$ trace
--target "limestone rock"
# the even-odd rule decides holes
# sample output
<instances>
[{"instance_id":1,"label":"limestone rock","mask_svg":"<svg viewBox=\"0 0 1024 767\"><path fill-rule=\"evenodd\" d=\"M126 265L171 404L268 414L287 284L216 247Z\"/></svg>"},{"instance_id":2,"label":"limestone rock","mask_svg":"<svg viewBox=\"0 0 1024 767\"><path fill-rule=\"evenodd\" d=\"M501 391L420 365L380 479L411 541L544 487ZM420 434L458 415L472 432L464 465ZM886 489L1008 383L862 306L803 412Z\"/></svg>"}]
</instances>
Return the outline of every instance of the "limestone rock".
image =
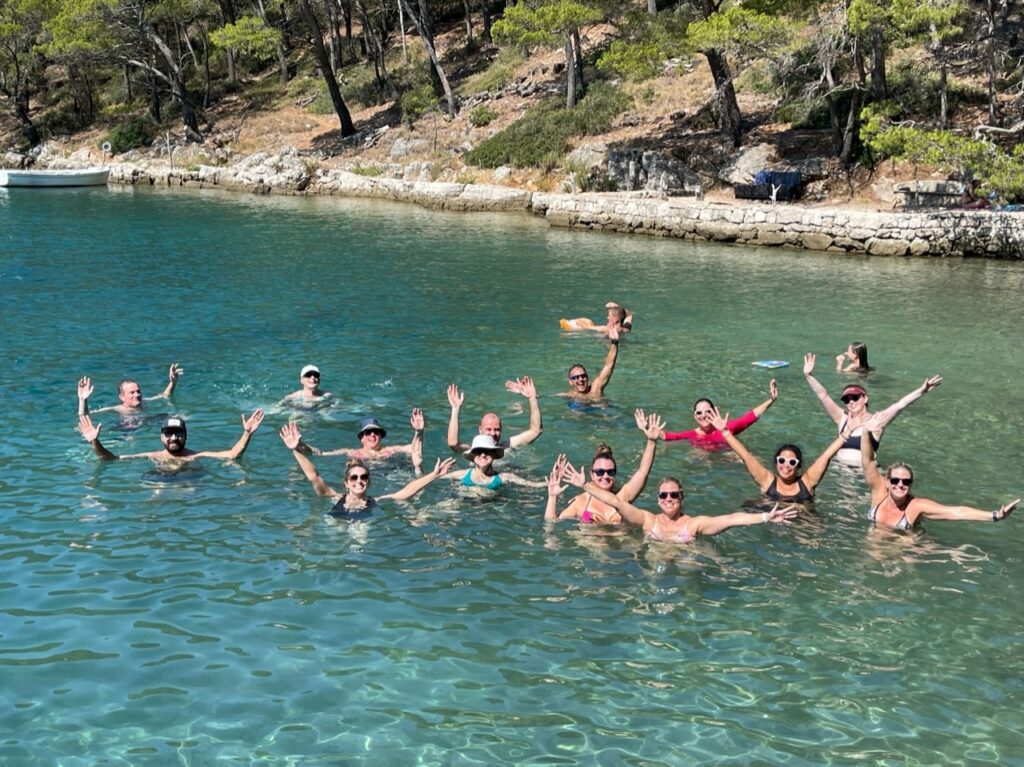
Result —
<instances>
[{"instance_id":1,"label":"limestone rock","mask_svg":"<svg viewBox=\"0 0 1024 767\"><path fill-rule=\"evenodd\" d=\"M767 144L760 144L741 149L733 162L725 166L719 174L720 179L729 184L752 184L756 174L774 164L776 160L775 148Z\"/></svg>"}]
</instances>

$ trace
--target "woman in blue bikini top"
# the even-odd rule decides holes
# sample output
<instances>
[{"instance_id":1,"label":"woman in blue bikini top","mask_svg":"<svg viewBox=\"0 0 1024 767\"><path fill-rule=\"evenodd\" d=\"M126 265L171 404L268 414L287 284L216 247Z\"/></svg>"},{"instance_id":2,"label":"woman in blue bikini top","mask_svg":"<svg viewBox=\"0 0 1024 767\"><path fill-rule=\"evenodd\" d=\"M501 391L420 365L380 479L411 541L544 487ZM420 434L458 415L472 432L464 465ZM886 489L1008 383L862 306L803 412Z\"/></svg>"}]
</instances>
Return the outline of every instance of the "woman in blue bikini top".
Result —
<instances>
[{"instance_id":1,"label":"woman in blue bikini top","mask_svg":"<svg viewBox=\"0 0 1024 767\"><path fill-rule=\"evenodd\" d=\"M471 468L449 474L449 478L460 482L463 486L495 490L499 489L505 484L517 484L532 487L546 487L546 482L526 479L510 471L497 472L494 467L494 461L504 456L504 450L497 445L493 436L486 434L479 434L474 437L470 449L462 454L474 464Z\"/></svg>"}]
</instances>

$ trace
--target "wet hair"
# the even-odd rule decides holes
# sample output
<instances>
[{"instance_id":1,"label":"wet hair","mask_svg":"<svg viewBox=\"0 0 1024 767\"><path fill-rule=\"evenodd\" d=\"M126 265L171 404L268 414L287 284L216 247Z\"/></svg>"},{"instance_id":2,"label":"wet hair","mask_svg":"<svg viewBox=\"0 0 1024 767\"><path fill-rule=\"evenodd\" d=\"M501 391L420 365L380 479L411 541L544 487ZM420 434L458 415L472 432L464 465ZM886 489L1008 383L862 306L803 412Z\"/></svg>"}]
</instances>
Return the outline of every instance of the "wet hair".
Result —
<instances>
[{"instance_id":1,"label":"wet hair","mask_svg":"<svg viewBox=\"0 0 1024 767\"><path fill-rule=\"evenodd\" d=\"M801 466L803 466L803 461L802 452L799 446L787 443L778 447L774 455L773 460L778 458L781 454L781 453L786 451L793 452L799 461Z\"/></svg>"},{"instance_id":2,"label":"wet hair","mask_svg":"<svg viewBox=\"0 0 1024 767\"><path fill-rule=\"evenodd\" d=\"M347 461L344 474L347 482L349 474L353 468L362 468L369 474L369 469L361 459L354 458Z\"/></svg>"},{"instance_id":3,"label":"wet hair","mask_svg":"<svg viewBox=\"0 0 1024 767\"><path fill-rule=\"evenodd\" d=\"M695 401L693 407L693 412L696 412L698 406L700 402L707 402L712 409L715 409L715 405L710 399L705 397L706 398L701 398Z\"/></svg>"},{"instance_id":4,"label":"wet hair","mask_svg":"<svg viewBox=\"0 0 1024 767\"><path fill-rule=\"evenodd\" d=\"M870 370L868 359L868 350L866 344L860 341L852 341L850 347L857 359L855 370L866 371Z\"/></svg>"},{"instance_id":5,"label":"wet hair","mask_svg":"<svg viewBox=\"0 0 1024 767\"><path fill-rule=\"evenodd\" d=\"M618 306L608 310L617 319L620 324L624 322L627 316L627 311L623 306Z\"/></svg>"},{"instance_id":6,"label":"wet hair","mask_svg":"<svg viewBox=\"0 0 1024 767\"><path fill-rule=\"evenodd\" d=\"M902 462L897 462L890 465L887 470L886 475L887 478L891 478L893 469L903 469L909 472L911 481L914 479L914 472L912 468L909 464Z\"/></svg>"},{"instance_id":7,"label":"wet hair","mask_svg":"<svg viewBox=\"0 0 1024 767\"><path fill-rule=\"evenodd\" d=\"M666 476L659 480L658 485L668 483L672 483L679 487L681 491L683 488L681 481L676 478L672 476Z\"/></svg>"},{"instance_id":8,"label":"wet hair","mask_svg":"<svg viewBox=\"0 0 1024 767\"><path fill-rule=\"evenodd\" d=\"M567 375L571 375L572 370L576 368L581 368L585 374L586 372L586 366L579 362L571 364L567 372Z\"/></svg>"},{"instance_id":9,"label":"wet hair","mask_svg":"<svg viewBox=\"0 0 1024 767\"><path fill-rule=\"evenodd\" d=\"M118 385L117 391L119 396L123 392L124 386L131 383L138 383L133 379L129 379L127 378L120 381Z\"/></svg>"},{"instance_id":10,"label":"wet hair","mask_svg":"<svg viewBox=\"0 0 1024 767\"><path fill-rule=\"evenodd\" d=\"M610 460L616 464L611 447L604 443L600 443L596 449L592 462L592 466L598 459L605 459Z\"/></svg>"}]
</instances>

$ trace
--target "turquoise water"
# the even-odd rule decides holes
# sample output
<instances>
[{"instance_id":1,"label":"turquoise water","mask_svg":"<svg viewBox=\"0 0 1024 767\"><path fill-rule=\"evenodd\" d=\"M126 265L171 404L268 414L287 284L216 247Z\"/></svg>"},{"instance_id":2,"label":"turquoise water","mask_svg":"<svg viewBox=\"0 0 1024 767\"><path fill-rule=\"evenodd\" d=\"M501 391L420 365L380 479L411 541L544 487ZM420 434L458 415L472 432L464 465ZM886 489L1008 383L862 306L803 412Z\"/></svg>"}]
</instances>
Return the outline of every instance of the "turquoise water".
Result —
<instances>
[{"instance_id":1,"label":"turquoise water","mask_svg":"<svg viewBox=\"0 0 1024 767\"><path fill-rule=\"evenodd\" d=\"M819 353L819 379L837 394L832 358L853 338L867 341L877 372L867 380L876 410L941 372L946 381L888 428L880 456L913 463L918 494L990 508L1024 493L1022 296L1024 265L1000 262L878 259L738 248L554 230L528 216L449 215L378 203L116 190L0 191L0 277L3 299L0 585L0 760L17 765L284 764L973 764L1024 765L1023 513L1002 524L933 523L915 537L886 534L866 524L867 495L855 472L833 470L819 489L818 515L784 529L762 526L734 530L684 550L542 523L544 490L514 489L490 500L467 496L441 481L408 505L390 504L367 523L333 525L275 432L290 416L275 406L308 361L319 365L338 406L300 417L306 438L322 448L353 446L357 421L371 412L390 429L389 442L407 441L409 408L424 408L428 462L443 454L449 381L465 389L464 435L486 408L498 410L512 433L527 426L523 399L504 392L504 380L529 373L541 390L546 433L509 460L519 473L541 479L560 451L584 463L600 440L613 444L621 467L634 468L643 441L632 420L633 407L658 411L673 428L689 428L692 400L707 395L735 416L764 399L771 375L778 376L782 398L743 439L761 457L786 440L820 452L834 431L799 372L804 351ZM189 447L223 450L238 438L241 413L263 405L270 413L241 462L208 461L175 481L162 480L145 461L101 465L75 431L75 381L88 373L97 387L92 407L113 404L117 381L129 375L155 395L174 360L187 370L171 407L151 402L151 414L173 411L189 418ZM574 360L598 369L605 348L596 338L558 333L559 316L599 315L609 297L637 310L636 330L624 343L605 414L574 414L556 397ZM653 474L681 476L692 513L730 513L757 493L738 461L673 443L660 450ZM126 431L106 413L103 441L117 453L156 449L156 426ZM375 472L377 494L396 489L412 476L402 463ZM343 458L317 461L328 482L340 486ZM749 366L763 357L793 361L774 374ZM651 483L640 504L655 508Z\"/></svg>"}]
</instances>

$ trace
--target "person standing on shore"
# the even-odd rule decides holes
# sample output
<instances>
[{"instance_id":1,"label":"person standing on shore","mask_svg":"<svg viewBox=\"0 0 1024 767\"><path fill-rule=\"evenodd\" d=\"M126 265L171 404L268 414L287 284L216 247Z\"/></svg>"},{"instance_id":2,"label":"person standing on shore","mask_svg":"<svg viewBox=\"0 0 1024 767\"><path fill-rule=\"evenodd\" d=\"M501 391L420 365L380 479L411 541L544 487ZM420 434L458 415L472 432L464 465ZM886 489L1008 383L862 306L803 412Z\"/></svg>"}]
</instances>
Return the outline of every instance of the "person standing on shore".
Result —
<instances>
[{"instance_id":1,"label":"person standing on shore","mask_svg":"<svg viewBox=\"0 0 1024 767\"><path fill-rule=\"evenodd\" d=\"M113 411L124 417L142 415L144 402L171 398L184 369L176 363L171 363L168 372L168 382L164 390L159 394L152 397L144 398L138 383L132 379L124 379L119 383L118 390L119 405L109 406L92 411L95 414ZM90 415L89 400L95 390L89 376L83 376L78 382L77 386L78 404L78 416Z\"/></svg>"},{"instance_id":2,"label":"person standing on shore","mask_svg":"<svg viewBox=\"0 0 1024 767\"><path fill-rule=\"evenodd\" d=\"M503 424L500 417L495 412L487 412L481 418L478 428L478 434L492 437L498 447L503 451L530 444L538 439L543 431L542 419L535 384L528 375L505 383L506 390L522 395L529 402L530 418L528 429L510 437L502 437ZM456 384L450 384L447 391L448 400L451 408L447 437L448 445L453 452L464 453L471 448L470 444L462 442L459 437L459 418L464 396Z\"/></svg>"}]
</instances>

